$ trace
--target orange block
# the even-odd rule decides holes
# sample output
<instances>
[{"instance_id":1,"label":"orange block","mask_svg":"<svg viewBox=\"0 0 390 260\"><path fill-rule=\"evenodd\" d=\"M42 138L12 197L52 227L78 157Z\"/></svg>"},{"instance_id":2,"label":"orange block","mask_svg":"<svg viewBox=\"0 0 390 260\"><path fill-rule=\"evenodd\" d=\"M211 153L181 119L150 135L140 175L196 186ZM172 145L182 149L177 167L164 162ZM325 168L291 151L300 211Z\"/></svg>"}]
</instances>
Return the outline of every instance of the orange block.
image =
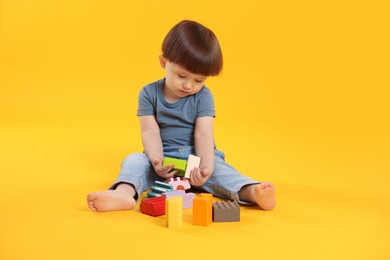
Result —
<instances>
[{"instance_id":1,"label":"orange block","mask_svg":"<svg viewBox=\"0 0 390 260\"><path fill-rule=\"evenodd\" d=\"M212 222L212 199L213 195L208 193L202 193L195 197L193 201L193 224L196 225L203 226L207 226L211 224Z\"/></svg>"}]
</instances>

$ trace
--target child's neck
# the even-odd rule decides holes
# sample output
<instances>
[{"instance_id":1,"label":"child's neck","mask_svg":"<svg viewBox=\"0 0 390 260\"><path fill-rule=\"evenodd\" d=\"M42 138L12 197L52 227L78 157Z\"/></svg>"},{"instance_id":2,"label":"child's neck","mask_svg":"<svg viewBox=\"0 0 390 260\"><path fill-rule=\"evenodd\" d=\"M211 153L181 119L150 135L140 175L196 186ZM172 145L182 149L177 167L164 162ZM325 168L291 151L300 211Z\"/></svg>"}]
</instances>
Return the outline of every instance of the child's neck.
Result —
<instances>
[{"instance_id":1,"label":"child's neck","mask_svg":"<svg viewBox=\"0 0 390 260\"><path fill-rule=\"evenodd\" d=\"M171 93L169 89L165 86L164 85L163 91L163 95L165 100L169 103L174 103L181 99L180 97L177 97Z\"/></svg>"}]
</instances>

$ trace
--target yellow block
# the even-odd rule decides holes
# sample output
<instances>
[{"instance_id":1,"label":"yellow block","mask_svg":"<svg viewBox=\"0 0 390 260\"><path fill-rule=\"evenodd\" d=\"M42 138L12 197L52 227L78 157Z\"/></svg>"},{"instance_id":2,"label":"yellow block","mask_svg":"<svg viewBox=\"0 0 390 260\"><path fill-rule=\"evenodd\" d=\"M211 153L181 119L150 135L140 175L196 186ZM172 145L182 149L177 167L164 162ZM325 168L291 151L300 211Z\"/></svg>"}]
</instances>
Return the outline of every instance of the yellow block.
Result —
<instances>
[{"instance_id":1,"label":"yellow block","mask_svg":"<svg viewBox=\"0 0 390 260\"><path fill-rule=\"evenodd\" d=\"M212 194L204 193L200 193L193 201L193 224L196 225L203 226L207 226L211 224L212 222Z\"/></svg>"},{"instance_id":2,"label":"yellow block","mask_svg":"<svg viewBox=\"0 0 390 260\"><path fill-rule=\"evenodd\" d=\"M181 227L183 216L182 207L183 201L182 197L178 196L174 196L166 199L166 216L167 224L168 228L172 229L179 228Z\"/></svg>"}]
</instances>

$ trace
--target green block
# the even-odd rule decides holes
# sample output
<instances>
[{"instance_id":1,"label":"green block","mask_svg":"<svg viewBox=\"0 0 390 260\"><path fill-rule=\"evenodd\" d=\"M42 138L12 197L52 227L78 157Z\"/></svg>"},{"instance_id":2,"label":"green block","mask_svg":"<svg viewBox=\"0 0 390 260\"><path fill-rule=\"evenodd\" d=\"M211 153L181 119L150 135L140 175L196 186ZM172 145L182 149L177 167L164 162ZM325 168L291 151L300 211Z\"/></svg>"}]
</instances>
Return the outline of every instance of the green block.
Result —
<instances>
[{"instance_id":1,"label":"green block","mask_svg":"<svg viewBox=\"0 0 390 260\"><path fill-rule=\"evenodd\" d=\"M165 157L163 163L163 165L166 165L173 164L174 166L173 170L177 170L178 172L174 175L177 177L182 177L184 176L187 164L187 161L185 160L177 159L175 158Z\"/></svg>"}]
</instances>

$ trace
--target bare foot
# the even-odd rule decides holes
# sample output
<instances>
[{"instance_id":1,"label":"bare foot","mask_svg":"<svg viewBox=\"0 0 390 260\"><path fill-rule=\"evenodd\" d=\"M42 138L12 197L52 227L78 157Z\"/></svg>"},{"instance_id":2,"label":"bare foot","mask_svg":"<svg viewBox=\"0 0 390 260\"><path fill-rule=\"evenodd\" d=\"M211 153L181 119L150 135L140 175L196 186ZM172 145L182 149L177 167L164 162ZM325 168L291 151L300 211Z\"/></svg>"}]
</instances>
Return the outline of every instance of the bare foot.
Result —
<instances>
[{"instance_id":1,"label":"bare foot","mask_svg":"<svg viewBox=\"0 0 390 260\"><path fill-rule=\"evenodd\" d=\"M104 212L109 211L124 210L128 210L133 209L136 203L133 197L129 195L126 191L118 189L116 190L110 190L98 192L95 192L88 194L87 199L89 208L90 208L94 211Z\"/></svg>"},{"instance_id":2,"label":"bare foot","mask_svg":"<svg viewBox=\"0 0 390 260\"><path fill-rule=\"evenodd\" d=\"M272 210L275 206L276 202L275 195L275 189L272 183L268 182L263 182L263 183L255 185L253 185L254 187L252 191L256 202L263 210Z\"/></svg>"}]
</instances>

